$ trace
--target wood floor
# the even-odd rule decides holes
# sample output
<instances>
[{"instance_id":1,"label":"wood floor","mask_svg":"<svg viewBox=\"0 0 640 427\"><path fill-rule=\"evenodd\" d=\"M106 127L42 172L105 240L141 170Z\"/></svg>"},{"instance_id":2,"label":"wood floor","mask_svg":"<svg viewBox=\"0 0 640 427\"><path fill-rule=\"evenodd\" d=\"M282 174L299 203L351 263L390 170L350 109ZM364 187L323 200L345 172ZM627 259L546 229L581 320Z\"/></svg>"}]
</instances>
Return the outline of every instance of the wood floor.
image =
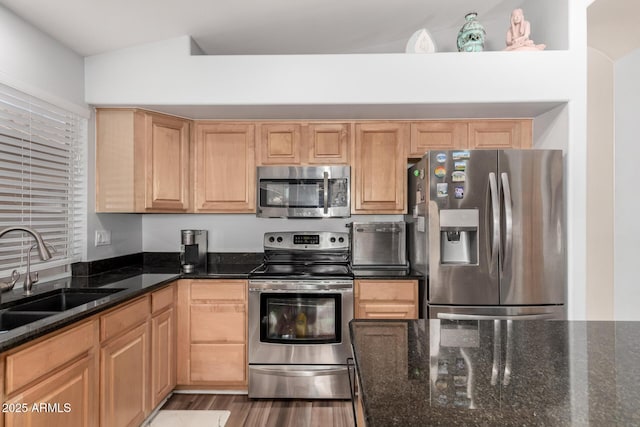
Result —
<instances>
[{"instance_id":1,"label":"wood floor","mask_svg":"<svg viewBox=\"0 0 640 427\"><path fill-rule=\"evenodd\" d=\"M229 410L232 414L224 427L350 427L354 426L351 402L346 400L284 400L250 399L245 395L178 394L174 394L161 409L176 410Z\"/></svg>"}]
</instances>

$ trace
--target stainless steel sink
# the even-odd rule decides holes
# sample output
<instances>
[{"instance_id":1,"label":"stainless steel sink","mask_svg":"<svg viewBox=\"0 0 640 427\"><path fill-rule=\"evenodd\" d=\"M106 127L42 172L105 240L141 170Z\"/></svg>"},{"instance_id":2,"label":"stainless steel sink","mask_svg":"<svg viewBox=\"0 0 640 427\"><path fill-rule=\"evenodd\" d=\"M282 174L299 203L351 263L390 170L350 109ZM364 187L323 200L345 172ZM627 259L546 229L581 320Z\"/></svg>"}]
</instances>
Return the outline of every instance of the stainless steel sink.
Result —
<instances>
[{"instance_id":1,"label":"stainless steel sink","mask_svg":"<svg viewBox=\"0 0 640 427\"><path fill-rule=\"evenodd\" d=\"M50 312L20 312L7 311L0 313L0 333L5 332L36 321L55 314Z\"/></svg>"},{"instance_id":2,"label":"stainless steel sink","mask_svg":"<svg viewBox=\"0 0 640 427\"><path fill-rule=\"evenodd\" d=\"M92 289L62 288L38 296L34 298L30 298L28 302L21 303L8 308L6 312L61 312L99 299L113 293L121 291L123 289L108 289L98 288Z\"/></svg>"}]
</instances>

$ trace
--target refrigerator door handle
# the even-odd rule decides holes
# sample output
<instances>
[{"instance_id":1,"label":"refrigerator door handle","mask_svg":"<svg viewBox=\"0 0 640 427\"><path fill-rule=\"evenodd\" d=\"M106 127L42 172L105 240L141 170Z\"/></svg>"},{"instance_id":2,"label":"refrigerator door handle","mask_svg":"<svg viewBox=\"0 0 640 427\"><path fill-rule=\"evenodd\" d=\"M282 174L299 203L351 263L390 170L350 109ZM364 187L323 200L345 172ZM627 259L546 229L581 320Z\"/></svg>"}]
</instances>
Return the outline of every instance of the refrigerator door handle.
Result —
<instances>
[{"instance_id":1,"label":"refrigerator door handle","mask_svg":"<svg viewBox=\"0 0 640 427\"><path fill-rule=\"evenodd\" d=\"M509 177L507 173L502 173L501 176L502 187L504 196L505 224L505 240L504 255L502 259L502 271L504 274L504 270L509 264L512 253L513 231L513 220L512 201L510 189Z\"/></svg>"},{"instance_id":2,"label":"refrigerator door handle","mask_svg":"<svg viewBox=\"0 0 640 427\"><path fill-rule=\"evenodd\" d=\"M496 175L493 171L489 175L490 200L492 208L492 236L491 257L489 269L492 270L494 265L496 265L495 258L499 254L500 232L500 203Z\"/></svg>"},{"instance_id":3,"label":"refrigerator door handle","mask_svg":"<svg viewBox=\"0 0 640 427\"><path fill-rule=\"evenodd\" d=\"M438 313L436 318L443 320L540 320L555 319L558 317L553 313L528 314L522 315L477 315L467 314L445 313Z\"/></svg>"}]
</instances>

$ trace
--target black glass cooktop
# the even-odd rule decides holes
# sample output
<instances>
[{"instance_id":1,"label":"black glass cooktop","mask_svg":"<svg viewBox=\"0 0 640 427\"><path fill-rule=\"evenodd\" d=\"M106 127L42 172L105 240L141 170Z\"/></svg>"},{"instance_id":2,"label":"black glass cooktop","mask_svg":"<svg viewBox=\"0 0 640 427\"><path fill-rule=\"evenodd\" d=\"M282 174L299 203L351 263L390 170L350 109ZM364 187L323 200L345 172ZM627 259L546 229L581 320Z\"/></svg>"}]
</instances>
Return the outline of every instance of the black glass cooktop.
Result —
<instances>
[{"instance_id":1,"label":"black glass cooktop","mask_svg":"<svg viewBox=\"0 0 640 427\"><path fill-rule=\"evenodd\" d=\"M331 279L335 278L342 279L349 279L353 278L353 273L349 264L311 264L297 263L295 264L263 264L250 273L249 278L278 278L282 279L289 278Z\"/></svg>"}]
</instances>

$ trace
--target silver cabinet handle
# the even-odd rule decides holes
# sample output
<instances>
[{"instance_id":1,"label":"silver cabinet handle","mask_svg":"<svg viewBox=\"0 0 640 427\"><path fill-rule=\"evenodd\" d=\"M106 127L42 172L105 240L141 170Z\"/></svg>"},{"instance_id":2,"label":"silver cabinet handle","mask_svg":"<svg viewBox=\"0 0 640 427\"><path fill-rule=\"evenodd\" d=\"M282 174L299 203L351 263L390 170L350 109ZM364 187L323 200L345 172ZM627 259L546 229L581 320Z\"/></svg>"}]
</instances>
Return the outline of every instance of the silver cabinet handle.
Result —
<instances>
[{"instance_id":1,"label":"silver cabinet handle","mask_svg":"<svg viewBox=\"0 0 640 427\"><path fill-rule=\"evenodd\" d=\"M509 265L512 254L513 228L513 223L512 200L511 196L509 178L507 173L502 173L501 176L502 185L504 196L505 222L505 240L504 255L502 259L502 270L504 273L504 268Z\"/></svg>"},{"instance_id":2,"label":"silver cabinet handle","mask_svg":"<svg viewBox=\"0 0 640 427\"><path fill-rule=\"evenodd\" d=\"M497 184L496 174L492 172L489 175L490 198L492 209L492 223L493 225L492 240L491 259L489 268L490 272L496 264L495 257L499 254L500 232L500 203Z\"/></svg>"},{"instance_id":3,"label":"silver cabinet handle","mask_svg":"<svg viewBox=\"0 0 640 427\"><path fill-rule=\"evenodd\" d=\"M542 320L555 319L556 315L552 313L529 314L521 315L475 315L467 314L445 313L438 313L436 318L443 320Z\"/></svg>"},{"instance_id":4,"label":"silver cabinet handle","mask_svg":"<svg viewBox=\"0 0 640 427\"><path fill-rule=\"evenodd\" d=\"M325 171L323 174L324 186L323 196L324 208L324 214L328 214L328 178L329 180L328 172Z\"/></svg>"}]
</instances>

